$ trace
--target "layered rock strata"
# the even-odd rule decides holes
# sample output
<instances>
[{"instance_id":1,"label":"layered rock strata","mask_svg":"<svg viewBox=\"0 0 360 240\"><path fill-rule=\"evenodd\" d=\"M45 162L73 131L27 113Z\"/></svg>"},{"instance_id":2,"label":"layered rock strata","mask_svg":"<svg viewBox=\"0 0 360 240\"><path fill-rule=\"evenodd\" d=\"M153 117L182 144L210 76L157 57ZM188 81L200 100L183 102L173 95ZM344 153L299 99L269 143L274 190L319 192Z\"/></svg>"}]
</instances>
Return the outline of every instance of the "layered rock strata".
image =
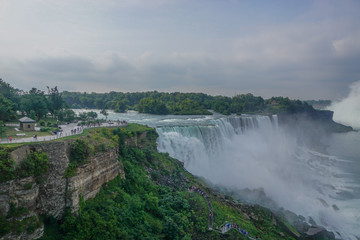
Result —
<instances>
[{"instance_id":1,"label":"layered rock strata","mask_svg":"<svg viewBox=\"0 0 360 240\"><path fill-rule=\"evenodd\" d=\"M84 165L78 167L76 175L69 178L65 178L65 171L69 164L69 159L72 140L66 140L59 142L53 142L25 145L18 148L11 153L11 156L18 165L32 151L40 151L44 152L48 155L49 163L49 170L43 177L42 183L37 183L33 177L30 177L8 181L0 184L0 213L3 217L7 215L11 207L26 209L20 216L16 216L15 220L20 221L32 217L37 219L41 215L49 215L61 220L65 210L68 206L73 212L79 209L80 196L85 200L90 198L94 198L103 184L113 179L120 174L125 177L122 165L118 160L118 153L116 148L110 149L90 155ZM0 240L7 239L32 239L42 236L43 230L43 226L41 226L31 233L24 232L18 235L8 234L0 238Z\"/></svg>"}]
</instances>

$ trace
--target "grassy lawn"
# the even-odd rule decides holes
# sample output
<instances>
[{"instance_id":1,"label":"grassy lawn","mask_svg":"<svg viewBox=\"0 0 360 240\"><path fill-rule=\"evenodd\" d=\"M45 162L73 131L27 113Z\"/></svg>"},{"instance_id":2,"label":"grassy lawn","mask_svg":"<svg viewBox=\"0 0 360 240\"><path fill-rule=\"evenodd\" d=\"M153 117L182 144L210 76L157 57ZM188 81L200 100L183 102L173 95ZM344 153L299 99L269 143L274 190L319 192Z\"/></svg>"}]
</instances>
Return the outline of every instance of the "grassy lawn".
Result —
<instances>
[{"instance_id":1,"label":"grassy lawn","mask_svg":"<svg viewBox=\"0 0 360 240\"><path fill-rule=\"evenodd\" d=\"M16 132L15 127L7 127L6 135L5 133L3 137L2 135L2 138L7 138L5 137L10 136L14 139L21 138L33 137L34 135L41 136L47 136L52 135L48 132L32 131L21 131L23 130L17 131ZM16 134L25 134L25 136L16 136Z\"/></svg>"}]
</instances>

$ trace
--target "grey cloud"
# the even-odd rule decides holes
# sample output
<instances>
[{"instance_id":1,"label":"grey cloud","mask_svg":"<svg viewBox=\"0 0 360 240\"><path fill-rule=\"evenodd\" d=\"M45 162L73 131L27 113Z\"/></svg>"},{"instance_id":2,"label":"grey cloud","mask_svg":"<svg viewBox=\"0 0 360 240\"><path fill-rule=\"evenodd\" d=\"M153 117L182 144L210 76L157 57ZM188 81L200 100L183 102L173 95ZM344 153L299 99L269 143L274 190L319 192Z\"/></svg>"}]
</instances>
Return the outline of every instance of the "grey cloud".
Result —
<instances>
[{"instance_id":1,"label":"grey cloud","mask_svg":"<svg viewBox=\"0 0 360 240\"><path fill-rule=\"evenodd\" d=\"M56 74L57 73L61 73L82 72L86 72L91 71L94 67L92 63L92 62L87 59L79 57L48 57L50 58L46 58L36 59L30 60L24 63L24 66L26 66L36 72L36 71L51 72Z\"/></svg>"},{"instance_id":2,"label":"grey cloud","mask_svg":"<svg viewBox=\"0 0 360 240\"><path fill-rule=\"evenodd\" d=\"M178 57L151 57L145 60L139 65L134 64L134 61L114 55L107 56L104 67L99 67L96 60L78 57L65 57L42 59L36 59L22 62L17 70L27 74L23 81L27 84L26 90L33 86L38 87L42 85L58 85L60 89L76 91L144 91L148 90L171 91L188 91L207 92L215 95L220 94L231 95L250 92L267 97L282 95L297 98L311 98L315 96L322 98L329 96L335 96L334 91L344 94L346 90L339 78L350 79L353 72L349 73L342 72L340 77L337 65L350 63L346 62L333 61L332 69L328 69L328 62L322 71L318 71L319 63L313 68L309 67L312 63L294 65L290 64L268 67L250 61L246 62L233 60L224 61L206 56L195 56L189 55ZM350 66L350 68L355 68L355 63Z\"/></svg>"}]
</instances>

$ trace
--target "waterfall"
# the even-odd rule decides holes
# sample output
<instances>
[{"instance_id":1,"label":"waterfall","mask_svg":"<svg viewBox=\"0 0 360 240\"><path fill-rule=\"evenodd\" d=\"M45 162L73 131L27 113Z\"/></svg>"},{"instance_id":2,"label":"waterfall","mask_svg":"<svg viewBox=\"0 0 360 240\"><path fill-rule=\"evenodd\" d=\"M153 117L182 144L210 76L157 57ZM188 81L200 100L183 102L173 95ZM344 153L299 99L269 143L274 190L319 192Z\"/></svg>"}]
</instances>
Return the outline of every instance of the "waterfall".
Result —
<instances>
[{"instance_id":1,"label":"waterfall","mask_svg":"<svg viewBox=\"0 0 360 240\"><path fill-rule=\"evenodd\" d=\"M337 157L319 153L304 146L300 146L296 139L297 132L290 133L279 126L277 116L258 116L244 115L215 118L205 124L199 124L172 126L160 126L156 129L159 135L157 142L159 151L168 153L173 157L183 162L187 170L194 174L205 178L212 183L232 189L236 192L242 189L263 189L266 195L272 199L277 205L306 217L312 217L318 224L326 226L330 230L341 233L343 239L355 239L348 233L360 226L355 216L349 217L349 212L344 201L338 199L343 194L355 187L351 180L341 176L349 176L340 169L345 160ZM355 227L350 226L356 221ZM341 210L335 210L338 206Z\"/></svg>"},{"instance_id":2,"label":"waterfall","mask_svg":"<svg viewBox=\"0 0 360 240\"><path fill-rule=\"evenodd\" d=\"M159 151L168 153L173 157L183 162L188 170L195 174L203 175L207 173L212 172L211 168L216 166L218 159L222 159L227 142L231 141L236 135L246 134L246 132L256 129L269 133L278 128L278 124L277 115L271 116L231 116L212 120L210 125L175 126L170 126L158 127L157 130L159 137L157 141Z\"/></svg>"},{"instance_id":3,"label":"waterfall","mask_svg":"<svg viewBox=\"0 0 360 240\"><path fill-rule=\"evenodd\" d=\"M250 115L234 116L225 116L215 113L210 116L186 116L139 114L133 111L125 113L118 113L110 112L108 119L117 120L125 120L131 123L140 123L156 128L159 135L157 142L159 151L168 153L173 157L183 161L187 170L196 175L203 177L220 187L225 187L237 195L243 189L260 189L279 206L303 216L307 219L312 218L317 224L325 226L329 230L340 233L339 239L357 239L354 235L360 236L360 178L359 151L360 134L356 132L327 135L320 142L325 144L311 149L310 145L318 142L312 140L310 144L303 138L307 131L303 132L299 127L289 128L283 128L278 122L277 116L254 116Z\"/></svg>"}]
</instances>

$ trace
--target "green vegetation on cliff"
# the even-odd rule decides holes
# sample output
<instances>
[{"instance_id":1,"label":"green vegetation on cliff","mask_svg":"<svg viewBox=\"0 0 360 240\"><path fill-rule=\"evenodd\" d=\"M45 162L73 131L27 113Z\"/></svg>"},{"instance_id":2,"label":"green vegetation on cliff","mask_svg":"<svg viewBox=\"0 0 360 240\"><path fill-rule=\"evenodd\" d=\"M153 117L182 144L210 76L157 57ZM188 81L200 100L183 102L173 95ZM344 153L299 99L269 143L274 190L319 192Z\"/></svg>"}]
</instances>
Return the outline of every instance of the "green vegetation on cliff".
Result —
<instances>
[{"instance_id":1,"label":"green vegetation on cliff","mask_svg":"<svg viewBox=\"0 0 360 240\"><path fill-rule=\"evenodd\" d=\"M256 206L240 205L228 201L220 194L213 194L212 190L185 170L180 162L172 158L167 154L157 152L155 143L156 137L156 130L135 124L129 124L127 128L105 129L98 129L85 138L91 143L93 136L112 138L118 140L120 160L123 164L125 173L125 180L119 176L106 184L95 198L85 202L81 199L79 214L72 214L69 209L61 221L57 221L50 217L45 218L45 233L42 239L217 239L228 238L244 239L242 233L231 230L224 235L215 230L226 221L230 221L239 225L244 229L248 231L251 236L266 239L292 239L287 228L283 228L281 224L273 224L274 218L281 222L278 218L269 211ZM204 198L199 194L187 191L192 184L207 191L212 203L214 212L214 230L208 230L209 218L209 208Z\"/></svg>"},{"instance_id":2,"label":"green vegetation on cliff","mask_svg":"<svg viewBox=\"0 0 360 240\"><path fill-rule=\"evenodd\" d=\"M49 166L48 157L45 153L38 151L34 151L27 155L27 156L20 164L16 165L14 160L10 156L11 149L7 148L0 148L0 184L10 180L17 180L29 177L33 177L36 182L39 183L43 182L43 175L48 172ZM33 232L42 225L41 221L35 216L29 215L28 209L18 203L13 203L14 199L9 199L9 209L6 215L0 214L0 237L1 237L11 232L13 233L20 234L25 231L29 233ZM32 189L33 182L30 182L24 185L24 190Z\"/></svg>"},{"instance_id":3,"label":"green vegetation on cliff","mask_svg":"<svg viewBox=\"0 0 360 240\"><path fill-rule=\"evenodd\" d=\"M25 159L16 167L15 161L11 158L10 154L11 150L10 148L6 148L0 147L0 183L3 182L14 179L16 179L33 176L37 182L42 182L42 175L48 171L49 165L48 161L48 157L45 153L38 151L34 151L29 154L26 159Z\"/></svg>"}]
</instances>

